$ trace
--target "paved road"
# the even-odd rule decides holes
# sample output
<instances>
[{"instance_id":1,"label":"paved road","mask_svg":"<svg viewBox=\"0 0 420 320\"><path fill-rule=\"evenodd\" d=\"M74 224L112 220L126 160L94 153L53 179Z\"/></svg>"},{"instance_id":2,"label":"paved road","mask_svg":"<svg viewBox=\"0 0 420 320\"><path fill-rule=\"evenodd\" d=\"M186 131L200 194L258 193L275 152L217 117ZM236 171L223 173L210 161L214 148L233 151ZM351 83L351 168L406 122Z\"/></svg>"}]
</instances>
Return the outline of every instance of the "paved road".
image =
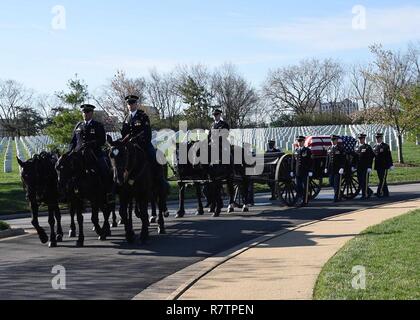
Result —
<instances>
[{"instance_id":1,"label":"paved road","mask_svg":"<svg viewBox=\"0 0 420 320\"><path fill-rule=\"evenodd\" d=\"M331 191L323 191L319 200L315 201L310 208L292 209L269 203L267 195L257 198L258 205L247 214L224 215L216 219L209 216L199 217L192 216L193 208L189 208L187 217L178 221L172 218L167 219L167 235L161 236L156 235L156 228L152 226L151 239L147 245L126 245L122 228L114 229L113 236L106 242L99 242L93 232L88 232L84 248L74 248L75 240L66 239L57 249L51 249L40 244L36 235L31 235L0 241L0 299L130 299L147 287L163 278L199 261L267 233L277 231L283 228L319 219L384 203L375 199L368 202L354 201L342 203L336 206L331 203ZM392 197L388 202L420 198L420 184L391 187ZM63 265L66 269L67 290L57 291L52 289L51 281L54 276L51 271L55 265ZM8 221L15 227L30 227L28 218ZM68 217L64 216L64 225L68 227ZM90 224L86 221L86 229L90 229ZM45 224L46 218L40 220Z\"/></svg>"}]
</instances>

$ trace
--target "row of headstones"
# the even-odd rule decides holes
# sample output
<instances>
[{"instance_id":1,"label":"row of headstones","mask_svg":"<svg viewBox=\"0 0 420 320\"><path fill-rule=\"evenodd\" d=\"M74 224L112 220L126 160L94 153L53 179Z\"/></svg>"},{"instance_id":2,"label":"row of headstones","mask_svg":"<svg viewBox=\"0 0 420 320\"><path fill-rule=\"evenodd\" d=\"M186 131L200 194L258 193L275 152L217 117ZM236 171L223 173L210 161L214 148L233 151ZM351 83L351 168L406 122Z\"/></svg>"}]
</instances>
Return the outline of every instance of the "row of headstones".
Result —
<instances>
[{"instance_id":1,"label":"row of headstones","mask_svg":"<svg viewBox=\"0 0 420 320\"><path fill-rule=\"evenodd\" d=\"M6 144L4 156L4 171L5 173L9 173L12 172L12 166L13 148L13 142L12 138L6 138L7 143Z\"/></svg>"}]
</instances>

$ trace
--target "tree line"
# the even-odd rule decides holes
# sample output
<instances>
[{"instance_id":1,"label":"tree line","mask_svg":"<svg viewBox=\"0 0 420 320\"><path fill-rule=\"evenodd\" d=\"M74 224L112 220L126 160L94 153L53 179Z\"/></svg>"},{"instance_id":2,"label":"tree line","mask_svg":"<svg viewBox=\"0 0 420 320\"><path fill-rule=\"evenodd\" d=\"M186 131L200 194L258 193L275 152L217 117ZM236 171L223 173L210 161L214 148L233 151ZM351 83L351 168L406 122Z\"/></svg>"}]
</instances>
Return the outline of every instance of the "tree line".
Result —
<instances>
[{"instance_id":1,"label":"tree line","mask_svg":"<svg viewBox=\"0 0 420 320\"><path fill-rule=\"evenodd\" d=\"M371 59L369 63L348 66L334 59L304 59L296 64L270 70L261 86L257 88L243 76L234 64L225 64L213 69L203 64L179 66L167 73L152 69L147 76L128 77L125 71L119 71L93 94L86 83L76 75L74 79L69 80L67 90L49 95L36 95L34 91L13 80L0 80L0 125L12 135L30 135L45 130L64 143L75 122L81 117L76 108L84 102L92 102L109 115L121 122L127 114L124 99L127 93L139 95L142 104L149 106L154 127L176 129L180 120L187 120L190 128L206 128L210 126L212 109L217 106L223 110L225 120L234 128L277 126L366 123L381 123L393 126L398 134L400 147L402 143L402 136L408 132L418 134L418 102L420 79L420 43L412 44L402 51L385 50L381 45L370 46ZM324 114L318 108L324 101L334 105L346 99L357 102L360 110L349 116L342 109ZM404 161L401 150L399 160Z\"/></svg>"}]
</instances>

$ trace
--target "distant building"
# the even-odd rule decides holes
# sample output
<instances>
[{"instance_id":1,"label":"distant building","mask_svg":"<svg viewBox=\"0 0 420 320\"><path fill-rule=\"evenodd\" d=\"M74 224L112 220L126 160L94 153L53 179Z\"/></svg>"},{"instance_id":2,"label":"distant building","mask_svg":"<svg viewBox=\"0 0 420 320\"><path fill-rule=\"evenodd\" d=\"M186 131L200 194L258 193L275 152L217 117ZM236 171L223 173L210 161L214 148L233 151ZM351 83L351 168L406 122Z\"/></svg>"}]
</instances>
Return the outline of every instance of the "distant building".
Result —
<instances>
[{"instance_id":1,"label":"distant building","mask_svg":"<svg viewBox=\"0 0 420 320\"><path fill-rule=\"evenodd\" d=\"M331 102L318 104L319 112L322 113L339 113L347 115L350 115L360 110L357 102L354 102L349 99L346 99L340 102Z\"/></svg>"}]
</instances>

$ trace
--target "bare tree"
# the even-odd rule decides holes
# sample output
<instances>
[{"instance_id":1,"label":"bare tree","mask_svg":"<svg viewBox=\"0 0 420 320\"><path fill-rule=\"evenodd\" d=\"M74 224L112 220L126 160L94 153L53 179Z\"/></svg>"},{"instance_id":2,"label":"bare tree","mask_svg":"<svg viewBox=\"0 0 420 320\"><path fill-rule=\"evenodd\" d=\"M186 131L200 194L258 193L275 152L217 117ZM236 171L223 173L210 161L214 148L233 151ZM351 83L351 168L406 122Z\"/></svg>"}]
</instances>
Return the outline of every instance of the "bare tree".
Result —
<instances>
[{"instance_id":1,"label":"bare tree","mask_svg":"<svg viewBox=\"0 0 420 320\"><path fill-rule=\"evenodd\" d=\"M372 100L373 88L373 84L369 76L371 74L372 70L370 66L354 65L350 67L349 77L352 89L352 95L355 100L361 105L363 111L366 111L371 104Z\"/></svg>"},{"instance_id":2,"label":"bare tree","mask_svg":"<svg viewBox=\"0 0 420 320\"><path fill-rule=\"evenodd\" d=\"M231 128L243 127L247 119L251 116L252 112L257 106L259 102L259 97L255 89L240 75L232 64L225 64L215 72L212 78L212 85L215 102L222 107L225 116L225 120L230 124Z\"/></svg>"},{"instance_id":3,"label":"bare tree","mask_svg":"<svg viewBox=\"0 0 420 320\"><path fill-rule=\"evenodd\" d=\"M150 104L158 110L161 119L168 119L168 123L170 127L173 127L176 116L180 113L182 106L182 100L179 95L177 91L177 81L175 77L172 73L164 74L160 74L155 70L150 71L150 79L147 80L146 87L147 99Z\"/></svg>"},{"instance_id":4,"label":"bare tree","mask_svg":"<svg viewBox=\"0 0 420 320\"><path fill-rule=\"evenodd\" d=\"M410 49L406 52L392 51L383 49L382 45L373 45L371 50L375 57L375 59L372 65L372 70L369 74L369 78L374 84L374 88L373 103L382 111L383 122L392 126L397 131L398 145L398 154L400 163L404 163L403 152L402 138L407 129L404 119L404 111L400 103L401 97L407 93L414 84L418 83L419 76L418 71L418 50L416 56L415 51Z\"/></svg>"},{"instance_id":5,"label":"bare tree","mask_svg":"<svg viewBox=\"0 0 420 320\"><path fill-rule=\"evenodd\" d=\"M281 112L287 111L291 111L299 115L312 113L320 103L326 91L334 81L341 78L343 74L343 68L339 63L329 59L322 61L315 59L301 61L298 65L281 68L270 72L263 90L266 97L274 108Z\"/></svg>"},{"instance_id":6,"label":"bare tree","mask_svg":"<svg viewBox=\"0 0 420 320\"><path fill-rule=\"evenodd\" d=\"M21 112L25 111L32 110L32 99L34 94L32 90L26 88L24 85L13 80L7 80L5 81L0 81L0 119L4 128L13 135L19 136L22 125L19 120Z\"/></svg>"},{"instance_id":7,"label":"bare tree","mask_svg":"<svg viewBox=\"0 0 420 320\"><path fill-rule=\"evenodd\" d=\"M120 121L125 118L127 111L125 99L126 95L137 95L140 99L140 104L144 103L146 99L146 81L142 78L128 78L124 71L118 71L114 78L110 80L108 84L104 86L102 93L98 96L93 98L96 102L108 115L118 117Z\"/></svg>"}]
</instances>

